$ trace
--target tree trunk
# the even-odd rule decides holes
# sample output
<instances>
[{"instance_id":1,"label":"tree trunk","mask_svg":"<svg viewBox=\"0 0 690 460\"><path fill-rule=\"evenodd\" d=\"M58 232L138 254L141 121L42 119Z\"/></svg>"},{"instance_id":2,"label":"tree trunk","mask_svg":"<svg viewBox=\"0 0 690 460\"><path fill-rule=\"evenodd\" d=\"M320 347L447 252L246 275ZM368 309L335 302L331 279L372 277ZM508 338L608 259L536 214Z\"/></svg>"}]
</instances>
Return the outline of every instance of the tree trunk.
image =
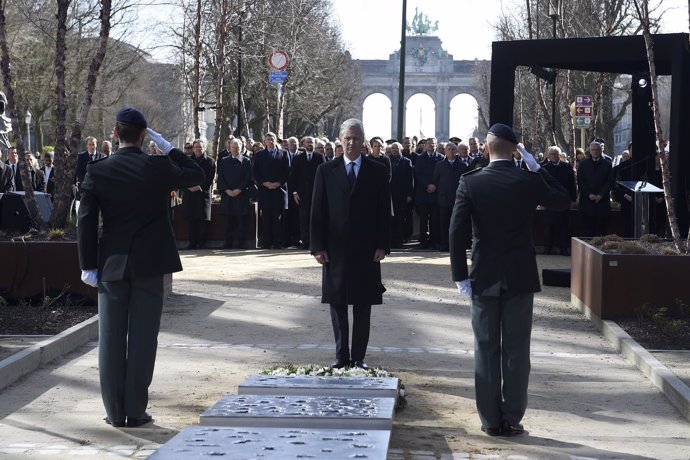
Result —
<instances>
[{"instance_id":1,"label":"tree trunk","mask_svg":"<svg viewBox=\"0 0 690 460\"><path fill-rule=\"evenodd\" d=\"M35 228L39 228L44 226L34 195L33 184L31 178L30 166L27 160L24 142L24 137L23 124L19 117L23 111L17 109L14 88L14 83L12 79L10 64L10 56L7 39L5 10L7 3L3 0L0 3L0 49L1 55L0 66L2 71L3 83L6 91L7 101L7 107L12 123L15 134L15 140L18 157L18 167L21 179L24 186L25 198Z\"/></svg>"},{"instance_id":2,"label":"tree trunk","mask_svg":"<svg viewBox=\"0 0 690 460\"><path fill-rule=\"evenodd\" d=\"M76 172L76 158L81 140L82 130L86 123L91 106L99 72L106 54L109 39L111 10L112 0L101 0L99 47L90 64L81 107L78 117L73 126L71 134L66 148L71 153L63 164L65 168L62 187L69 187L73 183ZM61 200L59 206L54 202L52 221L54 227L61 228L66 225L71 200ZM64 94L64 74L62 89ZM62 3L68 0L57 0ZM58 59L56 54L56 69ZM60 138L56 137L56 144ZM62 45L64 52L64 41ZM60 176L56 176L60 181Z\"/></svg>"},{"instance_id":3,"label":"tree trunk","mask_svg":"<svg viewBox=\"0 0 690 460\"><path fill-rule=\"evenodd\" d=\"M657 74L655 64L655 60L654 45L650 30L650 24L648 0L635 0L635 5L641 25L646 47L649 68L650 80L650 85L652 93L652 104L654 119L655 132L659 148L659 154L663 187L669 225L676 249L679 253L687 252L688 246L690 242L690 233L687 241L683 243L677 223L671 187L671 177L669 167L669 160L668 155L661 149L664 141L658 102Z\"/></svg>"},{"instance_id":4,"label":"tree trunk","mask_svg":"<svg viewBox=\"0 0 690 460\"><path fill-rule=\"evenodd\" d=\"M57 22L55 66L56 82L55 92L56 102L55 116L56 120L54 166L55 164L55 187L53 197L53 211L51 217L51 224L54 228L63 227L67 220L71 205L73 190L73 184L75 176L76 154L70 155L66 145L66 118L67 110L65 88L66 34L67 27L66 23L70 0L57 0L58 9L57 14Z\"/></svg>"},{"instance_id":5,"label":"tree trunk","mask_svg":"<svg viewBox=\"0 0 690 460\"><path fill-rule=\"evenodd\" d=\"M201 0L197 0L196 20L194 32L195 47L194 50L194 70L192 94L193 106L193 114L194 134L196 140L201 137L199 125L200 90L200 69L201 47L201 24L202 2Z\"/></svg>"},{"instance_id":6,"label":"tree trunk","mask_svg":"<svg viewBox=\"0 0 690 460\"><path fill-rule=\"evenodd\" d=\"M223 126L224 114L224 103L223 94L225 70L225 62L226 58L225 51L225 46L227 38L228 8L228 0L221 0L221 13L218 20L217 31L217 39L216 70L217 74L216 81L216 99L215 103L216 109L215 125L213 137L213 157L217 159L221 149L220 134Z\"/></svg>"}]
</instances>

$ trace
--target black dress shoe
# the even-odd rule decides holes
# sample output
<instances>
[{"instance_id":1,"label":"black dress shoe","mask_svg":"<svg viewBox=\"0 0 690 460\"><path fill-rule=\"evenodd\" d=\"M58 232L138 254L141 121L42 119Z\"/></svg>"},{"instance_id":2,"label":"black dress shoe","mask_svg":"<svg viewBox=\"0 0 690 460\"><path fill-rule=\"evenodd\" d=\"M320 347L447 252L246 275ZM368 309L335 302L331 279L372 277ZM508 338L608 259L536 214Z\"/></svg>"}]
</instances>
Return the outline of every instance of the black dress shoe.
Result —
<instances>
[{"instance_id":1,"label":"black dress shoe","mask_svg":"<svg viewBox=\"0 0 690 460\"><path fill-rule=\"evenodd\" d=\"M515 436L520 435L524 433L524 428L521 424L513 425L506 421L502 421L500 430L502 436Z\"/></svg>"},{"instance_id":2,"label":"black dress shoe","mask_svg":"<svg viewBox=\"0 0 690 460\"><path fill-rule=\"evenodd\" d=\"M339 359L337 359L331 364L331 368L336 369L341 369L347 367L349 363L348 361Z\"/></svg>"},{"instance_id":3,"label":"black dress shoe","mask_svg":"<svg viewBox=\"0 0 690 460\"><path fill-rule=\"evenodd\" d=\"M501 428L493 428L481 426L481 430L484 432L489 436L500 436L501 434Z\"/></svg>"},{"instance_id":4,"label":"black dress shoe","mask_svg":"<svg viewBox=\"0 0 690 460\"><path fill-rule=\"evenodd\" d=\"M132 428L138 427L151 422L153 421L153 418L151 414L147 412L145 412L141 417L132 419L128 417L127 422L127 427Z\"/></svg>"},{"instance_id":5,"label":"black dress shoe","mask_svg":"<svg viewBox=\"0 0 690 460\"><path fill-rule=\"evenodd\" d=\"M364 361L358 360L360 361L353 361L352 366L358 368L366 370L370 369L369 368L369 367Z\"/></svg>"},{"instance_id":6,"label":"black dress shoe","mask_svg":"<svg viewBox=\"0 0 690 460\"><path fill-rule=\"evenodd\" d=\"M121 421L115 422L112 421L106 416L103 420L108 424L114 427L124 427L125 425L125 421Z\"/></svg>"}]
</instances>

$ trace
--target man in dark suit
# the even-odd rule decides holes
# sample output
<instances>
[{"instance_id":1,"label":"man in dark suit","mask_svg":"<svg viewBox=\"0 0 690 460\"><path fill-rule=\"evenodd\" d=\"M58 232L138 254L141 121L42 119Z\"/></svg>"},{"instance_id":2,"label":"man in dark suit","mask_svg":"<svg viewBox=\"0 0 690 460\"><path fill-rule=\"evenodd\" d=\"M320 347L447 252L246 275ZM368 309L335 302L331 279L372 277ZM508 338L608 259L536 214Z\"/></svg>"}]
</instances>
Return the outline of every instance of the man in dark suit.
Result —
<instances>
[{"instance_id":1,"label":"man in dark suit","mask_svg":"<svg viewBox=\"0 0 690 460\"><path fill-rule=\"evenodd\" d=\"M264 138L265 149L256 153L253 162L253 176L258 188L258 200L260 216L259 224L261 239L261 246L265 249L274 248L278 249L283 247L282 232L282 215L287 206L287 185L290 173L289 162L286 151L278 148L276 144L276 135L270 131Z\"/></svg>"},{"instance_id":2,"label":"man in dark suit","mask_svg":"<svg viewBox=\"0 0 690 460\"><path fill-rule=\"evenodd\" d=\"M40 168L44 175L45 181L46 186L44 192L48 193L52 199L55 183L53 162L54 158L54 152L47 152L44 156L44 166Z\"/></svg>"},{"instance_id":3,"label":"man in dark suit","mask_svg":"<svg viewBox=\"0 0 690 460\"><path fill-rule=\"evenodd\" d=\"M436 163L433 182L436 186L439 211L440 229L439 228L440 251L445 252L449 251L449 226L459 180L461 175L467 171L467 167L464 164L457 156L458 147L454 143L450 142L445 146L445 160Z\"/></svg>"},{"instance_id":4,"label":"man in dark suit","mask_svg":"<svg viewBox=\"0 0 690 460\"><path fill-rule=\"evenodd\" d=\"M315 176L318 166L325 162L324 156L314 151L314 139L310 136L306 136L303 140L305 151L297 155L293 160L290 183L290 188L292 192L292 201L297 204L299 211L299 222L301 243L303 249L309 249L310 245L310 217Z\"/></svg>"},{"instance_id":5,"label":"man in dark suit","mask_svg":"<svg viewBox=\"0 0 690 460\"><path fill-rule=\"evenodd\" d=\"M90 136L85 139L86 148L87 150L78 154L76 166L76 178L77 194L76 199L80 201L80 196L81 184L83 181L87 170L87 166L89 162L98 160L104 157L104 155L96 150L96 145L97 139L91 136Z\"/></svg>"},{"instance_id":6,"label":"man in dark suit","mask_svg":"<svg viewBox=\"0 0 690 460\"><path fill-rule=\"evenodd\" d=\"M288 180L287 189L287 208L284 213L283 240L284 247L292 247L297 248L300 244L301 236L300 229L299 204L293 198L293 191L295 190L290 180ZM290 179L294 165L295 160L299 153L298 146L298 141L296 137L291 137L284 140L282 145L287 157L290 171Z\"/></svg>"},{"instance_id":7,"label":"man in dark suit","mask_svg":"<svg viewBox=\"0 0 690 460\"><path fill-rule=\"evenodd\" d=\"M148 125L143 115L135 109L125 108L117 113L115 131L121 146L115 155L89 164L82 185L82 198L79 211L78 242L82 281L98 289L99 329L99 370L102 397L107 414L106 422L114 426L136 427L152 421L152 417L146 410L148 402L148 388L152 380L163 301L163 275L182 270L168 213L168 199L171 190L196 185L204 179L204 173L194 162L153 131L148 132L165 155L150 156L141 150ZM102 231L99 238L99 216L102 216Z\"/></svg>"},{"instance_id":8,"label":"man in dark suit","mask_svg":"<svg viewBox=\"0 0 690 460\"><path fill-rule=\"evenodd\" d=\"M402 144L395 142L390 145L391 171L392 175L390 187L393 206L393 220L391 228L391 247L396 248L402 248L403 242L409 235L405 232L408 225L407 218L412 219L412 214L410 213L408 218L407 210L411 208L414 193L413 184L413 174L412 165L410 159L402 155ZM410 221L409 226L413 225Z\"/></svg>"},{"instance_id":9,"label":"man in dark suit","mask_svg":"<svg viewBox=\"0 0 690 460\"><path fill-rule=\"evenodd\" d=\"M450 226L450 244L452 275L461 294L471 295L472 324L475 338L475 379L476 403L483 431L492 436L500 435L507 436L520 434L525 431L520 423L527 406L527 391L530 367L530 341L534 292L540 291L536 259L532 242L532 219L537 204L563 210L569 206L570 200L565 190L518 143L517 137L511 128L502 124L495 124L490 128L487 139L491 163L485 167L461 176ZM526 171L515 167L511 156L517 147L531 171ZM466 248L474 233L471 269L468 274Z\"/></svg>"},{"instance_id":10,"label":"man in dark suit","mask_svg":"<svg viewBox=\"0 0 690 460\"><path fill-rule=\"evenodd\" d=\"M439 215L436 188L433 182L433 176L436 163L443 160L443 156L436 153L436 138L427 138L425 145L425 152L417 155L414 164L414 201L419 219L420 231L419 241L422 248L432 248L438 243Z\"/></svg>"},{"instance_id":11,"label":"man in dark suit","mask_svg":"<svg viewBox=\"0 0 690 460\"><path fill-rule=\"evenodd\" d=\"M24 190L20 172L20 168L16 151L14 147L8 148L8 159L5 163L10 171L11 181L12 186L11 191L22 191Z\"/></svg>"},{"instance_id":12,"label":"man in dark suit","mask_svg":"<svg viewBox=\"0 0 690 460\"><path fill-rule=\"evenodd\" d=\"M559 247L561 255L570 255L569 209L563 210L544 209L545 225L545 254L550 254L555 243ZM560 155L562 150L557 146L552 146L547 149L547 161L541 165L553 178L557 180L566 191L572 204L576 201L576 190L574 170L570 164L562 161Z\"/></svg>"},{"instance_id":13,"label":"man in dark suit","mask_svg":"<svg viewBox=\"0 0 690 460\"><path fill-rule=\"evenodd\" d=\"M610 192L613 184L612 163L602 158L602 146L597 142L592 142L589 149L590 157L582 161L578 168L577 180L579 193L579 205L587 223L588 236L599 236L605 234L610 208Z\"/></svg>"},{"instance_id":14,"label":"man in dark suit","mask_svg":"<svg viewBox=\"0 0 690 460\"><path fill-rule=\"evenodd\" d=\"M220 214L227 216L226 238L225 249L233 248L233 225L237 228L235 235L238 239L238 248L245 249L245 238L246 216L249 212L249 188L252 184L251 163L248 158L240 154L243 142L239 139L233 139L230 143L230 155L222 158L218 163L218 190L221 195Z\"/></svg>"},{"instance_id":15,"label":"man in dark suit","mask_svg":"<svg viewBox=\"0 0 690 460\"><path fill-rule=\"evenodd\" d=\"M634 196L634 192L621 185L619 181L633 181L633 171L631 159L631 154L629 150L625 150L621 156L620 163L612 168L613 184L613 197L620 205L620 211L623 218L623 238L632 238L634 233L634 214L633 210Z\"/></svg>"},{"instance_id":16,"label":"man in dark suit","mask_svg":"<svg viewBox=\"0 0 690 460\"><path fill-rule=\"evenodd\" d=\"M0 193L5 193L13 191L13 175L11 167L7 164L0 161Z\"/></svg>"},{"instance_id":17,"label":"man in dark suit","mask_svg":"<svg viewBox=\"0 0 690 460\"><path fill-rule=\"evenodd\" d=\"M361 121L350 118L341 125L340 139L345 149L344 155L319 166L315 180L311 218L311 251L318 263L322 264L322 303L329 303L336 348L336 359L331 367L340 368L350 365L361 368L368 368L364 360L368 344L370 323L371 305L382 304L382 295L385 289L382 283L380 263L389 251L389 241L391 202L388 172L382 164L360 155L366 138ZM353 304L353 326L351 351L349 345L348 304Z\"/></svg>"}]
</instances>

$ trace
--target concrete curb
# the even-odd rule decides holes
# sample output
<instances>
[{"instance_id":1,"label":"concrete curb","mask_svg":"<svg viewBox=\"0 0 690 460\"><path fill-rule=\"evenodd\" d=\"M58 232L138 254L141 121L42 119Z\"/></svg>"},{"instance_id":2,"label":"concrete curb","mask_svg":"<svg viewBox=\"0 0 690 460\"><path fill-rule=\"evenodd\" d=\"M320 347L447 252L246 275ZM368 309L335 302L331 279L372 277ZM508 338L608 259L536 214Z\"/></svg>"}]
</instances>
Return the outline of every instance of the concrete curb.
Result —
<instances>
[{"instance_id":1,"label":"concrete curb","mask_svg":"<svg viewBox=\"0 0 690 460\"><path fill-rule=\"evenodd\" d=\"M571 293L571 304L575 306L597 326L602 333L620 353L640 370L656 387L660 389L685 418L690 421L690 388L672 372L660 362L613 321L603 320L596 315L590 308L575 295Z\"/></svg>"},{"instance_id":2,"label":"concrete curb","mask_svg":"<svg viewBox=\"0 0 690 460\"><path fill-rule=\"evenodd\" d=\"M0 361L0 390L10 385L22 377L44 365L72 351L82 345L98 337L98 314L50 338L36 344Z\"/></svg>"}]
</instances>

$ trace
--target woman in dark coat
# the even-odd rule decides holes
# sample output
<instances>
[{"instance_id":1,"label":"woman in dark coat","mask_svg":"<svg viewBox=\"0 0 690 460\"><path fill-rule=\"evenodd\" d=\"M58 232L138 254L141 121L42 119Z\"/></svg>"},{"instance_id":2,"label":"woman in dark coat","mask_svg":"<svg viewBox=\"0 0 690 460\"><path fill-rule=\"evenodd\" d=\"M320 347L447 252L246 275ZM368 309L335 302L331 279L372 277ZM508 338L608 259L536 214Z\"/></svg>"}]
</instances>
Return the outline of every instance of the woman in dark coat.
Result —
<instances>
[{"instance_id":1,"label":"woman in dark coat","mask_svg":"<svg viewBox=\"0 0 690 460\"><path fill-rule=\"evenodd\" d=\"M238 248L245 249L245 234L246 216L249 212L249 188L252 184L252 176L251 161L246 157L240 154L242 143L240 139L232 139L230 146L230 155L223 158L218 162L218 190L221 195L220 214L227 216L227 223L225 248L233 248L233 225L237 227L236 234L238 241Z\"/></svg>"},{"instance_id":2,"label":"woman in dark coat","mask_svg":"<svg viewBox=\"0 0 690 460\"><path fill-rule=\"evenodd\" d=\"M212 187L214 176L215 178L216 166L215 161L206 154L205 150L204 141L197 139L193 143L193 158L205 173L205 179L201 184L183 190L183 197L182 208L183 216L189 221L189 245L186 249L200 249L204 248L206 241L206 230L211 217Z\"/></svg>"}]
</instances>

